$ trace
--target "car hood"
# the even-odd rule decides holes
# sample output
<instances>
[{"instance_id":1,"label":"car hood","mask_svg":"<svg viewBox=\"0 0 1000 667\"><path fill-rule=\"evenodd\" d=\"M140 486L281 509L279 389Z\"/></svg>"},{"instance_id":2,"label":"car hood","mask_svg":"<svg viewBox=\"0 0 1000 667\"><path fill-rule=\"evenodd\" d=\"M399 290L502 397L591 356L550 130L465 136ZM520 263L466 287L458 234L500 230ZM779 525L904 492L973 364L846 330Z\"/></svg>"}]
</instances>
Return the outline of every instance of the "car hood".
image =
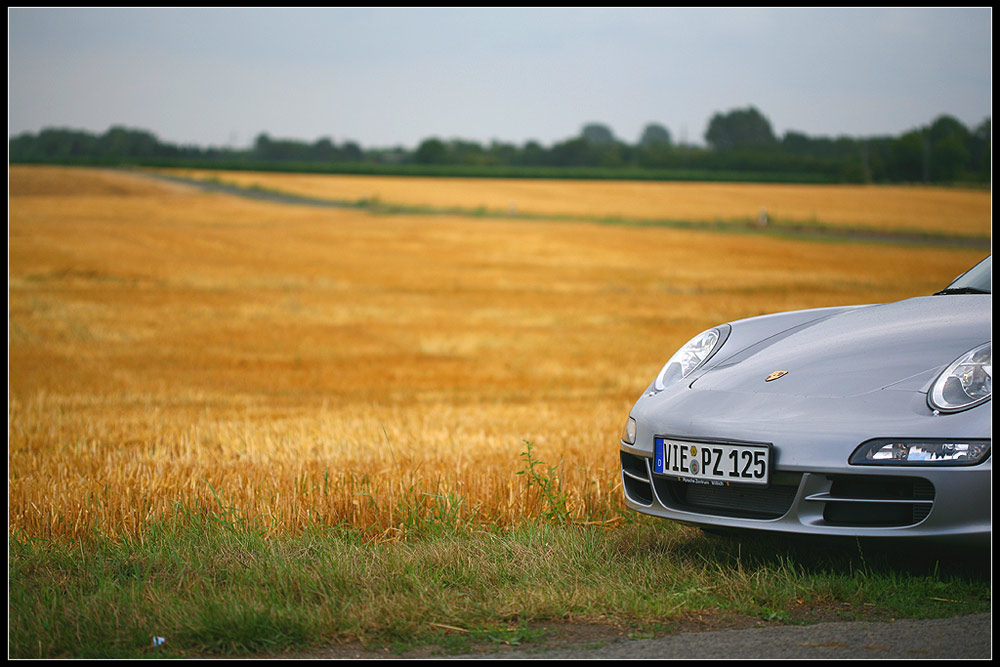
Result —
<instances>
[{"instance_id":1,"label":"car hood","mask_svg":"<svg viewBox=\"0 0 1000 667\"><path fill-rule=\"evenodd\" d=\"M991 295L949 295L916 298L898 302L849 310L806 324L733 352L722 349L729 353L691 384L691 389L825 397L854 396L886 388L924 390L942 368L972 348L991 339ZM764 380L775 371L787 371L784 375L771 381ZM753 323L748 321L733 323L734 328Z\"/></svg>"}]
</instances>

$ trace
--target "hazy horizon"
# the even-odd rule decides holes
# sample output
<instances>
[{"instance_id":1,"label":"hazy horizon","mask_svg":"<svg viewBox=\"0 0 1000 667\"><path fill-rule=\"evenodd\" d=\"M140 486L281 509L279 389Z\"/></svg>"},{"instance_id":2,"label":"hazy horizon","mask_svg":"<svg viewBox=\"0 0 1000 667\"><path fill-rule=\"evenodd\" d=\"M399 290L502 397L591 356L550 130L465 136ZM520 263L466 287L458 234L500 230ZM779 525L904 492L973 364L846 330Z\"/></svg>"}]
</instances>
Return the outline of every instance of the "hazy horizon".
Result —
<instances>
[{"instance_id":1,"label":"hazy horizon","mask_svg":"<svg viewBox=\"0 0 1000 667\"><path fill-rule=\"evenodd\" d=\"M897 136L947 113L972 129L991 116L991 8L943 9L222 9L47 9L9 8L8 136L59 126L101 133L116 124L150 131L168 143L244 148L259 134L308 141L330 136L337 144L353 140L366 148L413 147L428 137L522 144L532 139L547 146L577 135L585 123L604 123L621 140L634 144L648 122L667 126L674 141L701 145L711 115L753 105L770 120L776 136L792 130L812 136Z\"/></svg>"}]
</instances>

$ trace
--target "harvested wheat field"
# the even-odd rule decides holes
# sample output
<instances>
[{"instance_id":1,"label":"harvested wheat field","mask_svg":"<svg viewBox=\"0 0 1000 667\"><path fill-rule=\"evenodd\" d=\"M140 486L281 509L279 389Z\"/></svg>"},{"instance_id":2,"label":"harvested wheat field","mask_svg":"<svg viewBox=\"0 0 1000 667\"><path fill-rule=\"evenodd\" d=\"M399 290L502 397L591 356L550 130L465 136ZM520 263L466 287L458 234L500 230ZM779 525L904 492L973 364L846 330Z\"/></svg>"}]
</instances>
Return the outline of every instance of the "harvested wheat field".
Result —
<instances>
[{"instance_id":1,"label":"harvested wheat field","mask_svg":"<svg viewBox=\"0 0 1000 667\"><path fill-rule=\"evenodd\" d=\"M29 536L140 535L151 520L222 505L273 534L345 522L386 538L437 512L476 524L509 525L539 512L541 499L526 484L526 440L546 470L555 465L575 522L614 522L621 505L617 479L618 436L631 404L677 345L712 324L772 311L893 300L935 291L982 257L982 251L787 240L757 236L564 222L405 215L392 216L256 202L111 171L13 166L9 178L9 349L8 448L9 528ZM570 214L581 211L575 183L522 183L553 211ZM385 179L438 202L468 197L467 184L443 180ZM867 211L872 220L899 216L889 190L885 212ZM607 194L608 211L624 199Z\"/></svg>"},{"instance_id":2,"label":"harvested wheat field","mask_svg":"<svg viewBox=\"0 0 1000 667\"><path fill-rule=\"evenodd\" d=\"M757 184L454 178L425 178L187 170L163 170L171 174L205 180L216 180L244 187L256 187L323 199L352 202L365 201L385 204L507 214L615 218L639 222L660 220L705 222L757 220L763 210L773 225L797 225L979 237L989 237L991 230L991 193L987 190L908 186L812 185Z\"/></svg>"}]
</instances>

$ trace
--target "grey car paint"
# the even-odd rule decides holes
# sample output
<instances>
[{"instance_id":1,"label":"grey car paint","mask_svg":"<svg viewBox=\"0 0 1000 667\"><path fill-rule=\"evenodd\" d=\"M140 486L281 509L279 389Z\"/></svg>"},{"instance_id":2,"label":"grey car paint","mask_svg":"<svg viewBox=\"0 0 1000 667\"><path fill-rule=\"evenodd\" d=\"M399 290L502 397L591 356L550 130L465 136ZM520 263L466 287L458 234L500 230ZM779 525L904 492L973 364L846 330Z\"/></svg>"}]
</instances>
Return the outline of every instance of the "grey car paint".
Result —
<instances>
[{"instance_id":1,"label":"grey car paint","mask_svg":"<svg viewBox=\"0 0 1000 667\"><path fill-rule=\"evenodd\" d=\"M991 402L955 414L934 414L925 395L936 378L956 358L991 339L991 295L957 294L922 297L887 304L799 311L739 320L720 327L726 339L715 355L690 376L658 393L650 386L629 413L636 421L635 445L621 441L621 451L649 462L655 435L693 442L743 442L771 444L772 481L798 486L788 511L780 517L760 519L719 514L683 506L658 489L650 471L650 495L636 482L642 471L622 465L626 504L637 511L705 527L758 529L824 535L988 538L991 532L991 456L979 465L958 467L849 466L848 458L859 445L874 438L991 438ZM837 526L824 519L824 510L831 501L831 482L837 475L919 478L931 482L936 493L927 517L907 526ZM763 380L777 369L788 373L774 382ZM629 488L644 490L641 494L629 494Z\"/></svg>"}]
</instances>

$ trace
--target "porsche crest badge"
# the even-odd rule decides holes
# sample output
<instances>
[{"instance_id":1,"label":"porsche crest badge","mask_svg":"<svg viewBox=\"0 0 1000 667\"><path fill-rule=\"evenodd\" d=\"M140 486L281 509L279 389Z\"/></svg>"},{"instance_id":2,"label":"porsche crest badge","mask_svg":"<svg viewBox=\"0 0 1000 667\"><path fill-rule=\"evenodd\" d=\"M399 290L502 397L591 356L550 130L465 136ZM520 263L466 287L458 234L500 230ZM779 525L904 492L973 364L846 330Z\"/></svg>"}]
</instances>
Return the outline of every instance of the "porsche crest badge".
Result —
<instances>
[{"instance_id":1,"label":"porsche crest badge","mask_svg":"<svg viewBox=\"0 0 1000 667\"><path fill-rule=\"evenodd\" d=\"M770 382L774 380L778 379L782 377L789 372L785 370L778 370L770 374L765 378L765 382Z\"/></svg>"}]
</instances>

